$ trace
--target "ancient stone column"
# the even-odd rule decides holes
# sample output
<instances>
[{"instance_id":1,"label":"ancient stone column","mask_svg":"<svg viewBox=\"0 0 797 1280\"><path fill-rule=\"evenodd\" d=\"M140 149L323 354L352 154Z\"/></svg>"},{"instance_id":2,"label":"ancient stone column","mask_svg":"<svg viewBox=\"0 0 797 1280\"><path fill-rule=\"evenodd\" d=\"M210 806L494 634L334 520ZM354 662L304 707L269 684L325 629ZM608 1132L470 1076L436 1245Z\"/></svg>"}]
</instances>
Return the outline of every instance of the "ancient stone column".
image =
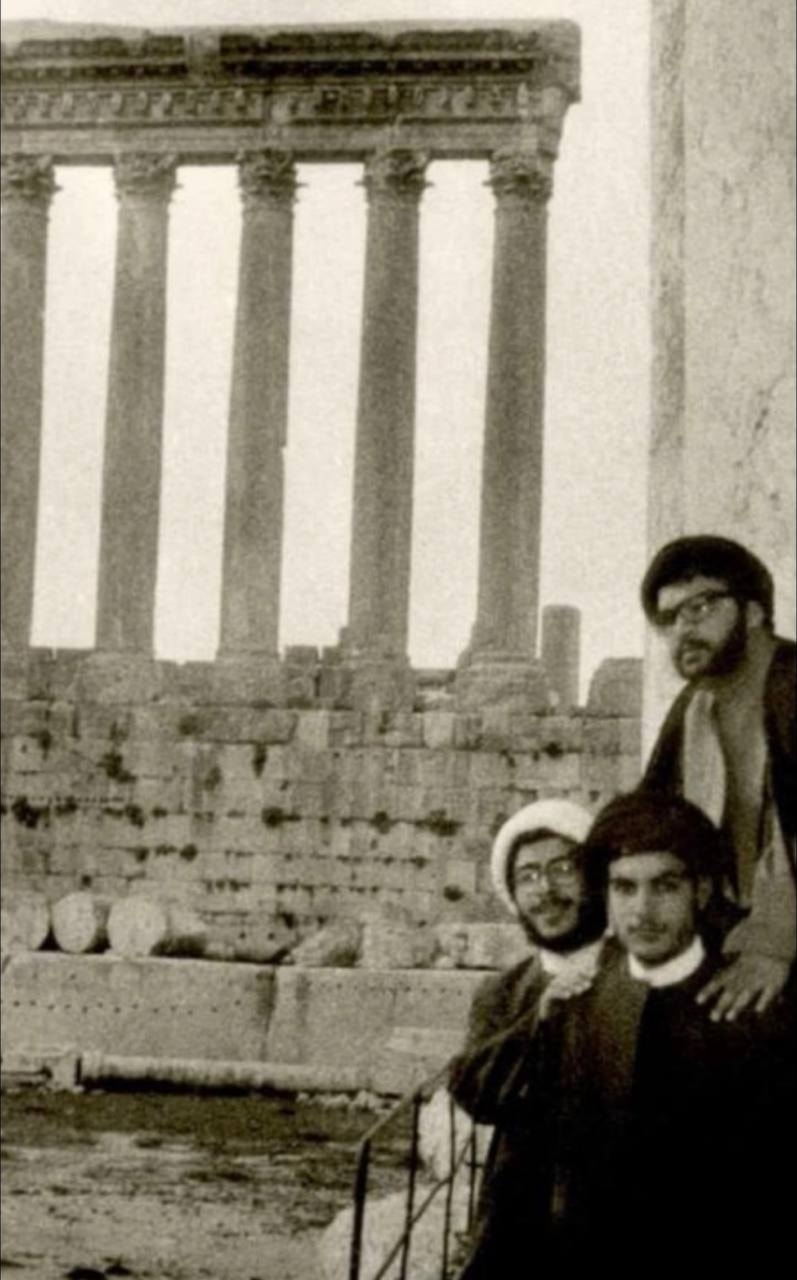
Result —
<instances>
[{"instance_id":1,"label":"ancient stone column","mask_svg":"<svg viewBox=\"0 0 797 1280\"><path fill-rule=\"evenodd\" d=\"M283 511L283 450L286 439L287 423L292 257L293 206L297 184L293 157L276 149L241 156L239 171L243 216L227 458L220 644L220 656L263 654L277 658Z\"/></svg>"},{"instance_id":2,"label":"ancient stone column","mask_svg":"<svg viewBox=\"0 0 797 1280\"><path fill-rule=\"evenodd\" d=\"M535 652L539 573L542 482L544 396L547 203L552 187L552 157L535 153L500 151L492 156L490 183L495 194L496 206L486 413L482 479L477 616L470 645L473 659L532 660Z\"/></svg>"},{"instance_id":3,"label":"ancient stone column","mask_svg":"<svg viewBox=\"0 0 797 1280\"><path fill-rule=\"evenodd\" d=\"M366 163L364 181L368 204L363 321L356 442L350 576L349 626L345 645L354 656L364 654L389 659L406 659L407 644L411 545L418 282L418 234L420 197L425 185L426 156L411 150L396 150L375 153Z\"/></svg>"},{"instance_id":4,"label":"ancient stone column","mask_svg":"<svg viewBox=\"0 0 797 1280\"><path fill-rule=\"evenodd\" d=\"M557 710L568 711L579 704L580 649L580 612L575 606L552 604L545 607L542 616L541 654L542 665L551 690L555 694Z\"/></svg>"},{"instance_id":5,"label":"ancient stone column","mask_svg":"<svg viewBox=\"0 0 797 1280\"><path fill-rule=\"evenodd\" d=\"M2 160L2 406L0 412L2 448L2 617L3 645L11 650L24 650L29 644L31 627L41 441L45 290L48 210L56 186L50 159L10 156Z\"/></svg>"},{"instance_id":6,"label":"ancient stone column","mask_svg":"<svg viewBox=\"0 0 797 1280\"><path fill-rule=\"evenodd\" d=\"M103 480L96 641L98 650L145 655L152 653L160 502L169 203L176 184L176 156L162 154L129 154L118 157L114 170L119 212L111 337Z\"/></svg>"}]
</instances>

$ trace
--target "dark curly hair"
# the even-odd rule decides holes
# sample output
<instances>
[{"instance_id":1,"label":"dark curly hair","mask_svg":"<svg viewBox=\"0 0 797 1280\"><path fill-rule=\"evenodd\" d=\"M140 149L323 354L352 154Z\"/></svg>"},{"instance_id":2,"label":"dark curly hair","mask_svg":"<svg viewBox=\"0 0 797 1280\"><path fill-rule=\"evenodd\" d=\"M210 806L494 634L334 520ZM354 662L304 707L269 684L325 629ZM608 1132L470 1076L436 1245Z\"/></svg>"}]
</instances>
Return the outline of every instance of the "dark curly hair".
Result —
<instances>
[{"instance_id":1,"label":"dark curly hair","mask_svg":"<svg viewBox=\"0 0 797 1280\"><path fill-rule=\"evenodd\" d=\"M732 864L730 847L724 835L697 806L680 797L646 789L639 789L615 798L599 812L585 841L584 851L589 861L599 865L605 879L610 862L627 855L644 852L667 851L679 858L693 878L708 877L717 883L730 872Z\"/></svg>"},{"instance_id":2,"label":"dark curly hair","mask_svg":"<svg viewBox=\"0 0 797 1280\"><path fill-rule=\"evenodd\" d=\"M774 586L772 576L766 566L749 550L735 541L714 535L696 535L677 539L662 547L652 561L644 577L641 588L642 605L648 619L655 622L658 594L663 587L702 575L723 580L731 594L741 600L757 602L762 607L767 627L772 628L774 612Z\"/></svg>"}]
</instances>

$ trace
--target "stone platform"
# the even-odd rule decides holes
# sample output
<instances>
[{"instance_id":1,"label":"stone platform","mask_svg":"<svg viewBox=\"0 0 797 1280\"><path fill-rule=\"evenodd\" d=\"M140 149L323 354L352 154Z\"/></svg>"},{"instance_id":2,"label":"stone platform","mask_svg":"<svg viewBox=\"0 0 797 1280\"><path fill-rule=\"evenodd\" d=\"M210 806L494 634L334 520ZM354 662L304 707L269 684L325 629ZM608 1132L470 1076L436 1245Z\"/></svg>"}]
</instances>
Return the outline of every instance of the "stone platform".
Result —
<instances>
[{"instance_id":1,"label":"stone platform","mask_svg":"<svg viewBox=\"0 0 797 1280\"><path fill-rule=\"evenodd\" d=\"M69 1051L79 1058L113 1056L113 1076L125 1075L120 1060L131 1059L131 1075L141 1078L141 1060L151 1059L153 1079L175 1078L175 1063L191 1063L185 1081L201 1083L205 1062L208 1081L218 1083L220 1064L240 1064L256 1084L273 1080L286 1087L329 1089L401 1094L444 1065L462 1041L471 997L485 975L483 971L307 969L176 959L127 959L104 955L73 957L55 953L30 953L9 958L3 976L2 1027L3 1062ZM249 1078L242 1068L238 1083Z\"/></svg>"}]
</instances>

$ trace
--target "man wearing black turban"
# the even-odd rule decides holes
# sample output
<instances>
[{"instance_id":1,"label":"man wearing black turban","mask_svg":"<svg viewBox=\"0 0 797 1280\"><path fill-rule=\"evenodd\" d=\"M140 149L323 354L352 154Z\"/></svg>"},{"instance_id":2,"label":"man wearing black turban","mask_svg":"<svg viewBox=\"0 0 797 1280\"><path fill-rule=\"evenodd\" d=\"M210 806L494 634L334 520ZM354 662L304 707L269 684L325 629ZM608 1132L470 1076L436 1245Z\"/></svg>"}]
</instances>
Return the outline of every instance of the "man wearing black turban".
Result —
<instances>
[{"instance_id":1,"label":"man wearing black turban","mask_svg":"<svg viewBox=\"0 0 797 1280\"><path fill-rule=\"evenodd\" d=\"M727 538L701 535L681 538L664 546L655 556L643 580L641 595L646 616L666 641L674 667L687 684L671 708L654 746L643 782L644 788L684 796L695 803L727 834L733 855L721 888L736 922L725 938L726 965L720 968L697 997L712 1006L713 1017L733 1019L748 1006L762 1013L783 990L792 970L796 947L795 834L797 827L795 761L795 690L797 651L793 642L776 637L773 630L774 583L766 566L746 548Z\"/></svg>"},{"instance_id":2,"label":"man wearing black turban","mask_svg":"<svg viewBox=\"0 0 797 1280\"><path fill-rule=\"evenodd\" d=\"M599 814L585 842L583 856L605 873L610 928L617 945L587 991L570 991L554 982L547 988L527 1061L529 1078L535 1080L556 1123L556 1165L548 1257L565 1277L610 1267L616 1274L673 1275L737 1275L773 1264L788 1241L791 1216L789 1167L793 1159L795 1116L794 1022L792 1005L776 1001L762 1014L715 1020L694 999L722 964L705 921L725 855L721 834L697 807L680 798L640 792L618 798ZM529 1239L529 1268L539 1253Z\"/></svg>"}]
</instances>

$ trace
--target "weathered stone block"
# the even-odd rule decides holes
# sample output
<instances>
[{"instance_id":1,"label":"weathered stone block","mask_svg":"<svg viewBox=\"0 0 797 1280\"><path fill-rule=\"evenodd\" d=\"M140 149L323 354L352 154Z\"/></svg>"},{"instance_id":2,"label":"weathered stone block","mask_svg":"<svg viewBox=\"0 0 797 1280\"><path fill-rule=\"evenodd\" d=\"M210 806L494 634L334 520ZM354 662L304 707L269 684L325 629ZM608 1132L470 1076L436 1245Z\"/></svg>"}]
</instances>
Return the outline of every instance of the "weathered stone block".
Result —
<instances>
[{"instance_id":1,"label":"weathered stone block","mask_svg":"<svg viewBox=\"0 0 797 1280\"><path fill-rule=\"evenodd\" d=\"M454 742L454 734L456 718L453 710L430 710L423 713L423 744L429 749L438 750L452 747Z\"/></svg>"},{"instance_id":2,"label":"weathered stone block","mask_svg":"<svg viewBox=\"0 0 797 1280\"><path fill-rule=\"evenodd\" d=\"M385 747L409 748L424 746L424 718L421 713L409 711L393 711L388 714L381 731L381 740Z\"/></svg>"},{"instance_id":3,"label":"weathered stone block","mask_svg":"<svg viewBox=\"0 0 797 1280\"><path fill-rule=\"evenodd\" d=\"M466 713L458 712L455 717L454 730L454 747L463 750L477 750L482 744L482 716L477 713Z\"/></svg>"},{"instance_id":4,"label":"weathered stone block","mask_svg":"<svg viewBox=\"0 0 797 1280\"><path fill-rule=\"evenodd\" d=\"M387 661L368 661L364 659L352 666L351 698L353 706L357 709L368 711L411 709L414 705L415 687L415 674L409 667Z\"/></svg>"},{"instance_id":5,"label":"weathered stone block","mask_svg":"<svg viewBox=\"0 0 797 1280\"><path fill-rule=\"evenodd\" d=\"M299 668L286 668L284 675L284 695L281 700L289 708L303 709L312 707L315 703L317 694L316 677L313 672L306 672Z\"/></svg>"},{"instance_id":6,"label":"weathered stone block","mask_svg":"<svg viewBox=\"0 0 797 1280\"><path fill-rule=\"evenodd\" d=\"M328 926L306 938L292 950L286 961L298 967L311 968L328 967L345 968L352 967L356 962L360 946L361 928L356 922L348 921Z\"/></svg>"},{"instance_id":7,"label":"weathered stone block","mask_svg":"<svg viewBox=\"0 0 797 1280\"><path fill-rule=\"evenodd\" d=\"M297 718L294 737L296 742L314 752L324 752L329 745L331 725L331 712L327 710L309 710L300 712Z\"/></svg>"},{"instance_id":8,"label":"weathered stone block","mask_svg":"<svg viewBox=\"0 0 797 1280\"><path fill-rule=\"evenodd\" d=\"M52 722L56 711L49 703L36 703L18 698L4 696L0 705L0 722L3 738L8 739L37 736L47 730L53 732ZM64 709L59 708L59 713Z\"/></svg>"},{"instance_id":9,"label":"weathered stone block","mask_svg":"<svg viewBox=\"0 0 797 1280\"><path fill-rule=\"evenodd\" d=\"M453 891L466 895L475 893L477 885L477 876L475 863L470 859L448 857L442 865L442 874L441 878L445 894Z\"/></svg>"},{"instance_id":10,"label":"weathered stone block","mask_svg":"<svg viewBox=\"0 0 797 1280\"><path fill-rule=\"evenodd\" d=\"M332 747L358 747L364 742L364 713L356 710L346 710L330 712L329 731L329 742Z\"/></svg>"},{"instance_id":11,"label":"weathered stone block","mask_svg":"<svg viewBox=\"0 0 797 1280\"><path fill-rule=\"evenodd\" d=\"M536 785L542 790L556 789L561 792L566 792L579 786L582 769L582 753L553 754L542 750L536 763Z\"/></svg>"},{"instance_id":12,"label":"weathered stone block","mask_svg":"<svg viewBox=\"0 0 797 1280\"><path fill-rule=\"evenodd\" d=\"M333 708L348 707L351 703L351 693L353 674L350 668L339 666L331 666L322 664L317 674L317 701L326 707Z\"/></svg>"},{"instance_id":13,"label":"weathered stone block","mask_svg":"<svg viewBox=\"0 0 797 1280\"><path fill-rule=\"evenodd\" d=\"M642 685L643 679L642 662L641 658L608 658L603 661L591 679L587 707L591 714L640 717L642 709Z\"/></svg>"},{"instance_id":14,"label":"weathered stone block","mask_svg":"<svg viewBox=\"0 0 797 1280\"><path fill-rule=\"evenodd\" d=\"M163 696L163 674L161 664L154 660L143 656L93 652L82 662L77 676L76 695L80 702L132 705L154 702Z\"/></svg>"},{"instance_id":15,"label":"weathered stone block","mask_svg":"<svg viewBox=\"0 0 797 1280\"><path fill-rule=\"evenodd\" d=\"M210 686L204 694L208 704L224 704L236 706L262 707L284 705L289 683L285 672L275 663L268 661L239 659L218 660L210 666Z\"/></svg>"},{"instance_id":16,"label":"weathered stone block","mask_svg":"<svg viewBox=\"0 0 797 1280\"><path fill-rule=\"evenodd\" d=\"M436 963L439 967L503 970L513 966L530 955L530 947L520 925L512 923L491 923L470 922L458 924L450 923L436 925L434 930L440 951Z\"/></svg>"},{"instance_id":17,"label":"weathered stone block","mask_svg":"<svg viewBox=\"0 0 797 1280\"><path fill-rule=\"evenodd\" d=\"M495 751L481 751L470 756L470 786L476 789L506 787L511 783L512 773L509 763L505 755Z\"/></svg>"},{"instance_id":18,"label":"weathered stone block","mask_svg":"<svg viewBox=\"0 0 797 1280\"><path fill-rule=\"evenodd\" d=\"M274 1002L273 971L256 966L216 964L200 960L129 960L106 956L70 957L40 953L34 956L15 956L4 973L5 998L2 1003L3 1044L18 1051L45 1044L116 1053L172 1057L229 1058L231 1044L240 1058L264 1059L269 1022Z\"/></svg>"},{"instance_id":19,"label":"weathered stone block","mask_svg":"<svg viewBox=\"0 0 797 1280\"><path fill-rule=\"evenodd\" d=\"M621 754L631 756L639 762L641 758L642 736L642 726L639 718L623 718L618 721L619 741L619 749Z\"/></svg>"},{"instance_id":20,"label":"weathered stone block","mask_svg":"<svg viewBox=\"0 0 797 1280\"><path fill-rule=\"evenodd\" d=\"M179 702L183 702L189 706L204 705L212 701L212 694L215 664L210 662L191 661L179 664L169 664L163 674L164 697Z\"/></svg>"},{"instance_id":21,"label":"weathered stone block","mask_svg":"<svg viewBox=\"0 0 797 1280\"><path fill-rule=\"evenodd\" d=\"M41 734L34 737L16 737L11 740L7 766L12 773L16 774L19 781L18 785L24 785L25 776L32 773L38 773L47 769L49 748L42 739Z\"/></svg>"},{"instance_id":22,"label":"weathered stone block","mask_svg":"<svg viewBox=\"0 0 797 1280\"><path fill-rule=\"evenodd\" d=\"M30 662L29 651L20 652L16 650L7 649L4 644L0 656L0 676L2 683L2 699L25 701L29 698L29 688L28 673Z\"/></svg>"},{"instance_id":23,"label":"weathered stone block","mask_svg":"<svg viewBox=\"0 0 797 1280\"><path fill-rule=\"evenodd\" d=\"M455 688L457 705L462 710L489 708L529 709L543 713L549 709L550 699L547 680L540 664L535 662L506 661L486 658L463 666L458 669Z\"/></svg>"},{"instance_id":24,"label":"weathered stone block","mask_svg":"<svg viewBox=\"0 0 797 1280\"><path fill-rule=\"evenodd\" d=\"M310 645L292 645L286 647L284 659L286 667L314 667L320 662L320 654L317 647Z\"/></svg>"}]
</instances>

